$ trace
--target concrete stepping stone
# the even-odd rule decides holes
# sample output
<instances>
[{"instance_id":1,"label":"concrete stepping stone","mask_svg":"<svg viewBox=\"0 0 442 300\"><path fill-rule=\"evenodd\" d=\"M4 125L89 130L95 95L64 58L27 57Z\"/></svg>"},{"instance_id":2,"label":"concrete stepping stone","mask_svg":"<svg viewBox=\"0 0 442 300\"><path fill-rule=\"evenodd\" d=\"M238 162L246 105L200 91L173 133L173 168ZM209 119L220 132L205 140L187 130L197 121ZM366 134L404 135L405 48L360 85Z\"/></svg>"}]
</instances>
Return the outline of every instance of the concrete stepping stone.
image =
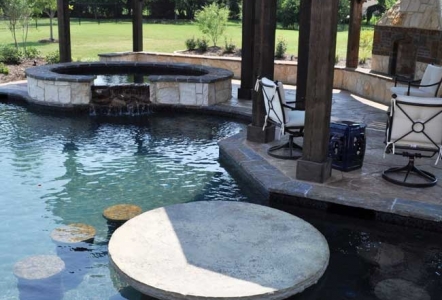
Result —
<instances>
[{"instance_id":1,"label":"concrete stepping stone","mask_svg":"<svg viewBox=\"0 0 442 300\"><path fill-rule=\"evenodd\" d=\"M404 252L399 247L386 243L381 243L377 244L372 244L370 248L365 248L358 250L358 254L365 260L373 265L377 265L381 267L387 267L394 266L400 264L404 262L405 258Z\"/></svg>"},{"instance_id":2,"label":"concrete stepping stone","mask_svg":"<svg viewBox=\"0 0 442 300\"><path fill-rule=\"evenodd\" d=\"M18 279L18 286L20 297L20 299L62 299L62 285L61 283L62 273L65 269L65 264L62 259L54 255L35 255L22 259L14 265L13 273Z\"/></svg>"},{"instance_id":3,"label":"concrete stepping stone","mask_svg":"<svg viewBox=\"0 0 442 300\"><path fill-rule=\"evenodd\" d=\"M124 223L112 236L109 243L109 255L111 264L124 281L143 294L159 299L246 299L251 300L284 299L301 292L318 281L327 268L330 254L327 242L321 233L308 223L290 214L268 207L254 204L229 201L202 201L168 206L148 211Z\"/></svg>"},{"instance_id":4,"label":"concrete stepping stone","mask_svg":"<svg viewBox=\"0 0 442 300\"><path fill-rule=\"evenodd\" d=\"M387 279L378 283L375 287L374 291L377 298L381 300L431 300L430 295L426 291L415 284L409 281L401 279Z\"/></svg>"},{"instance_id":5,"label":"concrete stepping stone","mask_svg":"<svg viewBox=\"0 0 442 300\"><path fill-rule=\"evenodd\" d=\"M51 233L51 237L53 241L57 243L68 244L72 244L88 242L93 242L96 232L94 227L86 224L80 223L73 223L68 225L67 225L54 229Z\"/></svg>"},{"instance_id":6,"label":"concrete stepping stone","mask_svg":"<svg viewBox=\"0 0 442 300\"><path fill-rule=\"evenodd\" d=\"M106 208L103 212L103 217L109 222L119 223L123 223L136 216L142 213L142 209L139 206L130 204L119 204Z\"/></svg>"}]
</instances>

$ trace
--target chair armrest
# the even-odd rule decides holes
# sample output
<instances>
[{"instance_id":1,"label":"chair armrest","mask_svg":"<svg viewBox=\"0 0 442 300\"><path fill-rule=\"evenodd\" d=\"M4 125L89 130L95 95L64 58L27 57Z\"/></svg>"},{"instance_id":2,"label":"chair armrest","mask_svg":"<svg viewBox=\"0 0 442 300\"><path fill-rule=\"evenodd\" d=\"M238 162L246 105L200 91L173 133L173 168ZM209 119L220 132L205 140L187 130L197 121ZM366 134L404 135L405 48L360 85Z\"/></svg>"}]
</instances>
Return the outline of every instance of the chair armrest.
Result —
<instances>
[{"instance_id":1,"label":"chair armrest","mask_svg":"<svg viewBox=\"0 0 442 300\"><path fill-rule=\"evenodd\" d=\"M426 85L416 84L410 83L410 86L421 87L429 87L437 85L441 84L439 83L441 82L437 82L435 83Z\"/></svg>"},{"instance_id":2,"label":"chair armrest","mask_svg":"<svg viewBox=\"0 0 442 300\"><path fill-rule=\"evenodd\" d=\"M289 108L291 110L296 110L296 108L297 107L286 104L283 104L284 109L285 108ZM292 101L290 102L286 102L289 103L296 103L296 101Z\"/></svg>"},{"instance_id":3,"label":"chair armrest","mask_svg":"<svg viewBox=\"0 0 442 300\"><path fill-rule=\"evenodd\" d=\"M398 76L396 76L395 79L395 85L396 87L398 83L407 84L407 85L420 83L421 82L420 78L419 80L413 80Z\"/></svg>"}]
</instances>

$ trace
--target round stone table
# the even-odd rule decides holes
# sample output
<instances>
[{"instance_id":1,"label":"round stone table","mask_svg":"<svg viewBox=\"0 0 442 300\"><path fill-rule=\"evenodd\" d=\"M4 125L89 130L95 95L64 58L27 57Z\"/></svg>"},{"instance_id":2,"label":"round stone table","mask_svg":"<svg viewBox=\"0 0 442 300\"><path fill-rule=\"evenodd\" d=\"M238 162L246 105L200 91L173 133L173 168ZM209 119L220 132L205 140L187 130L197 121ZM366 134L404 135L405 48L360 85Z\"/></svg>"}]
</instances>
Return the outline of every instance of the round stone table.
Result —
<instances>
[{"instance_id":1,"label":"round stone table","mask_svg":"<svg viewBox=\"0 0 442 300\"><path fill-rule=\"evenodd\" d=\"M123 280L142 293L160 299L200 299L205 298L242 299L283 299L295 294L316 283L323 274L329 262L329 247L323 235L308 223L290 214L267 207L248 203L216 201L212 202L196 202L173 205L148 211L128 221L115 231L109 243L109 255L111 263Z\"/></svg>"}]
</instances>

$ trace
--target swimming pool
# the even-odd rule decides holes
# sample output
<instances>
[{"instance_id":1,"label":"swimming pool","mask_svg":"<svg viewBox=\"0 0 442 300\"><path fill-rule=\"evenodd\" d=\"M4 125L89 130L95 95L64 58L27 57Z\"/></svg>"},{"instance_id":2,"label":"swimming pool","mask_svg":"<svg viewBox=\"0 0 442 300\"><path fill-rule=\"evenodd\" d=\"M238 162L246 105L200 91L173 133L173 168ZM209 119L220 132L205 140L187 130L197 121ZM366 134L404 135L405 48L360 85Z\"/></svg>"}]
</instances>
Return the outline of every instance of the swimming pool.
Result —
<instances>
[{"instance_id":1,"label":"swimming pool","mask_svg":"<svg viewBox=\"0 0 442 300\"><path fill-rule=\"evenodd\" d=\"M144 211L169 204L203 200L219 200L248 201L248 197L236 182L218 162L218 140L244 129L244 124L228 121L214 116L208 117L194 115L156 114L136 119L112 119L102 120L88 117L68 118L30 113L24 108L0 103L0 182L2 186L0 197L0 222L2 229L0 233L0 292L0 299L18 299L17 281L12 272L14 264L25 257L44 254L56 254L56 245L51 241L50 234L52 230L64 224L81 222L94 226L97 232L94 242L87 251L91 259L88 264L72 271L65 280L78 283L63 291L63 299L108 299L119 295L108 268L107 247L107 224L101 214L106 207L120 203L131 203L141 206Z\"/></svg>"},{"instance_id":2,"label":"swimming pool","mask_svg":"<svg viewBox=\"0 0 442 300\"><path fill-rule=\"evenodd\" d=\"M145 210L174 203L205 200L261 201L258 195L252 193L254 188L235 179L219 162L217 140L245 129L246 125L214 116L204 116L192 114L158 113L130 118L63 117L55 115L33 113L22 107L0 103L0 224L2 229L0 233L0 299L19 299L20 293L33 300L32 291L19 290L13 271L14 264L26 257L45 254L57 255L57 248L50 238L51 231L65 224L80 222L94 226L97 232L94 242L86 248L73 254L79 259L70 262L69 269L64 274L60 295L51 294L51 299L108 299L112 300L141 299L140 294L117 280L109 268L107 252L108 230L105 219L100 215L106 207L119 203L137 204ZM419 300L438 299L442 293L442 235L354 217L360 213L352 211L347 214L286 207L281 203L281 207L308 221L321 231L329 243L331 255L329 268L318 284L291 299L304 300L354 299L370 300Z\"/></svg>"}]
</instances>

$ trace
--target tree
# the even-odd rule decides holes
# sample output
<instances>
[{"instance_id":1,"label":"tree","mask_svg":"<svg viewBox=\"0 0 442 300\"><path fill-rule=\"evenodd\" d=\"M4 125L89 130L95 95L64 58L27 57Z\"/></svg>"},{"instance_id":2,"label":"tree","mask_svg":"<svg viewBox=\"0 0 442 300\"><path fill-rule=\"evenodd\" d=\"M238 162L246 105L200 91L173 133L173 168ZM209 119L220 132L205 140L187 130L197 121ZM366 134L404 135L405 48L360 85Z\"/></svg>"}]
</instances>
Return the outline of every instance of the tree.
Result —
<instances>
[{"instance_id":1,"label":"tree","mask_svg":"<svg viewBox=\"0 0 442 300\"><path fill-rule=\"evenodd\" d=\"M212 41L215 47L219 38L223 33L225 29L230 11L227 7L221 7L216 3L211 4L203 7L203 9L196 12L195 19L198 24L199 28L203 33L208 35Z\"/></svg>"},{"instance_id":2,"label":"tree","mask_svg":"<svg viewBox=\"0 0 442 300\"><path fill-rule=\"evenodd\" d=\"M299 23L300 0L280 0L278 4L277 13L277 18L278 22L280 22L283 28L294 28L295 23Z\"/></svg>"},{"instance_id":3,"label":"tree","mask_svg":"<svg viewBox=\"0 0 442 300\"><path fill-rule=\"evenodd\" d=\"M57 0L37 0L36 3L36 7L37 7L46 14L48 15L50 23L50 41L52 42L54 41L53 34L53 20L57 11Z\"/></svg>"},{"instance_id":4,"label":"tree","mask_svg":"<svg viewBox=\"0 0 442 300\"><path fill-rule=\"evenodd\" d=\"M18 49L17 36L17 30L19 26L26 26L26 30L24 31L23 40L25 44L27 36L27 30L29 23L30 17L32 13L32 4L26 0L9 0L7 1L3 1L3 11L5 16L8 21L8 29L10 30L14 40L15 47Z\"/></svg>"}]
</instances>

